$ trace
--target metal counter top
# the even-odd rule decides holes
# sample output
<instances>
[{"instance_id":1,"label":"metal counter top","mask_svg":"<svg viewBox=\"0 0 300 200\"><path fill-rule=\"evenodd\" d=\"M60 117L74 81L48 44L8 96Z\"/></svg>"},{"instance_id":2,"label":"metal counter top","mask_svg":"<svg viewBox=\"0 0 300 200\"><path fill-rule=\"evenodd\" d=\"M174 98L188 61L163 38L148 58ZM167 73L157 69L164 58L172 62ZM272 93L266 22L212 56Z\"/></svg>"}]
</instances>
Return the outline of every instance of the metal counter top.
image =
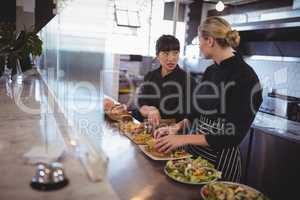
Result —
<instances>
[{"instance_id":1,"label":"metal counter top","mask_svg":"<svg viewBox=\"0 0 300 200\"><path fill-rule=\"evenodd\" d=\"M276 116L260 112L258 112L254 121L252 125L253 128L259 129L266 133L286 139L291 140L289 141L300 143L300 123L289 120Z\"/></svg>"},{"instance_id":2,"label":"metal counter top","mask_svg":"<svg viewBox=\"0 0 300 200\"><path fill-rule=\"evenodd\" d=\"M192 200L201 199L200 194L201 186L187 185L175 182L166 176L163 171L166 161L154 161L149 158L132 142L124 135L120 134L118 130L113 128L108 123L104 128L104 135L102 139L102 147L109 159L108 168L108 178L114 190L118 195L120 199L143 200L155 200L159 199L170 200L183 200L187 199Z\"/></svg>"}]
</instances>

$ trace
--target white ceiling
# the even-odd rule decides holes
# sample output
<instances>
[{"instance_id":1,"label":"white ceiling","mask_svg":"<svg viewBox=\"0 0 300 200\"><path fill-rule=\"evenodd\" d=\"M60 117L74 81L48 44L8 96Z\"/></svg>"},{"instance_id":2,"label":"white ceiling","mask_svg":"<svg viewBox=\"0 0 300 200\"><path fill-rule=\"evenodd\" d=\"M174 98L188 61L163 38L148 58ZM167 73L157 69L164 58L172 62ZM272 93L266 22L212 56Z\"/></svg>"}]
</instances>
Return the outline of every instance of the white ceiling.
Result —
<instances>
[{"instance_id":1,"label":"white ceiling","mask_svg":"<svg viewBox=\"0 0 300 200\"><path fill-rule=\"evenodd\" d=\"M224 4L237 5L239 5L246 4L258 1L262 1L260 0L222 0ZM197 1L209 2L214 3L216 3L220 0L180 0L181 3L189 4L190 3ZM173 2L176 0L165 0L165 2Z\"/></svg>"},{"instance_id":2,"label":"white ceiling","mask_svg":"<svg viewBox=\"0 0 300 200\"><path fill-rule=\"evenodd\" d=\"M193 2L196 0L178 0L181 2L179 3L188 4ZM173 2L176 0L164 0L164 2Z\"/></svg>"},{"instance_id":3,"label":"white ceiling","mask_svg":"<svg viewBox=\"0 0 300 200\"><path fill-rule=\"evenodd\" d=\"M221 1L225 4L232 5L239 5L251 3L259 1L262 1L260 0L223 0ZM210 2L214 2L216 3L220 0L205 0L203 1Z\"/></svg>"}]
</instances>

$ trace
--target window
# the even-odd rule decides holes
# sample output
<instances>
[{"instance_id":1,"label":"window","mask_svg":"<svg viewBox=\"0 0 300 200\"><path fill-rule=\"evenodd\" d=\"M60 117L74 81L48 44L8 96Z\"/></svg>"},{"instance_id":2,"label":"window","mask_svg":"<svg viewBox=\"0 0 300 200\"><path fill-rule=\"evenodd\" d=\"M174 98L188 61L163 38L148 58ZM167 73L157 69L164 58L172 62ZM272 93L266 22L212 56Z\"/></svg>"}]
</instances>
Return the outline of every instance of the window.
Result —
<instances>
[{"instance_id":1,"label":"window","mask_svg":"<svg viewBox=\"0 0 300 200\"><path fill-rule=\"evenodd\" d=\"M129 10L115 9L115 11L116 21L118 26L135 27L137 28L140 27L140 19L139 12L137 11Z\"/></svg>"}]
</instances>

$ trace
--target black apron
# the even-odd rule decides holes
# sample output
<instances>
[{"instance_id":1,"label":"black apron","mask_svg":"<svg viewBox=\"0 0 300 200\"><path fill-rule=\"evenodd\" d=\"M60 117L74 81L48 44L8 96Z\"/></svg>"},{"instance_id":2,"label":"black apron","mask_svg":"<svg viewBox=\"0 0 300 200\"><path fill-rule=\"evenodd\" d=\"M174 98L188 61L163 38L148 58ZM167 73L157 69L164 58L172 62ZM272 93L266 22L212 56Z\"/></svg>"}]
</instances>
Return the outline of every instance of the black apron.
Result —
<instances>
[{"instance_id":1,"label":"black apron","mask_svg":"<svg viewBox=\"0 0 300 200\"><path fill-rule=\"evenodd\" d=\"M240 182L242 174L241 153L240 155L239 147L233 147L225 148L218 150L213 149L209 147L203 147L195 145L189 145L185 148L188 152L195 156L200 156L208 161L214 165L216 169L222 172L222 180L236 182ZM198 120L196 131L193 131L195 134L200 132L205 133L210 127L215 129L218 128L222 128L222 123L220 123L220 120L215 120L213 121L201 116Z\"/></svg>"}]
</instances>

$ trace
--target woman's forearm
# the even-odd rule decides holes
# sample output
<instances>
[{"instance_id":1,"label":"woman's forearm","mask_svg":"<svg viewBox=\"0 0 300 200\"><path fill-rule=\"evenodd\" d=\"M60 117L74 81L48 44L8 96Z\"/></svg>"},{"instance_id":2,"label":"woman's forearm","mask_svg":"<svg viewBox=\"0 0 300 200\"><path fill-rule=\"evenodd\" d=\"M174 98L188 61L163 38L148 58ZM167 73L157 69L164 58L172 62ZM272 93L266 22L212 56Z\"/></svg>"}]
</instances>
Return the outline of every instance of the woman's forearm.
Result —
<instances>
[{"instance_id":1,"label":"woman's forearm","mask_svg":"<svg viewBox=\"0 0 300 200\"><path fill-rule=\"evenodd\" d=\"M149 112L154 110L157 109L153 106L149 106L145 105L143 106L139 109L139 110L142 116L144 117L148 117L148 114L151 113Z\"/></svg>"},{"instance_id":2,"label":"woman's forearm","mask_svg":"<svg viewBox=\"0 0 300 200\"><path fill-rule=\"evenodd\" d=\"M186 126L187 128L189 124L189 120L187 119L183 119L183 120L175 124L175 128L177 131L177 132L186 128Z\"/></svg>"},{"instance_id":3,"label":"woman's forearm","mask_svg":"<svg viewBox=\"0 0 300 200\"><path fill-rule=\"evenodd\" d=\"M184 140L184 144L186 145L190 144L191 145L198 145L204 147L206 147L210 145L208 144L206 139L204 135L185 135L183 139Z\"/></svg>"}]
</instances>

